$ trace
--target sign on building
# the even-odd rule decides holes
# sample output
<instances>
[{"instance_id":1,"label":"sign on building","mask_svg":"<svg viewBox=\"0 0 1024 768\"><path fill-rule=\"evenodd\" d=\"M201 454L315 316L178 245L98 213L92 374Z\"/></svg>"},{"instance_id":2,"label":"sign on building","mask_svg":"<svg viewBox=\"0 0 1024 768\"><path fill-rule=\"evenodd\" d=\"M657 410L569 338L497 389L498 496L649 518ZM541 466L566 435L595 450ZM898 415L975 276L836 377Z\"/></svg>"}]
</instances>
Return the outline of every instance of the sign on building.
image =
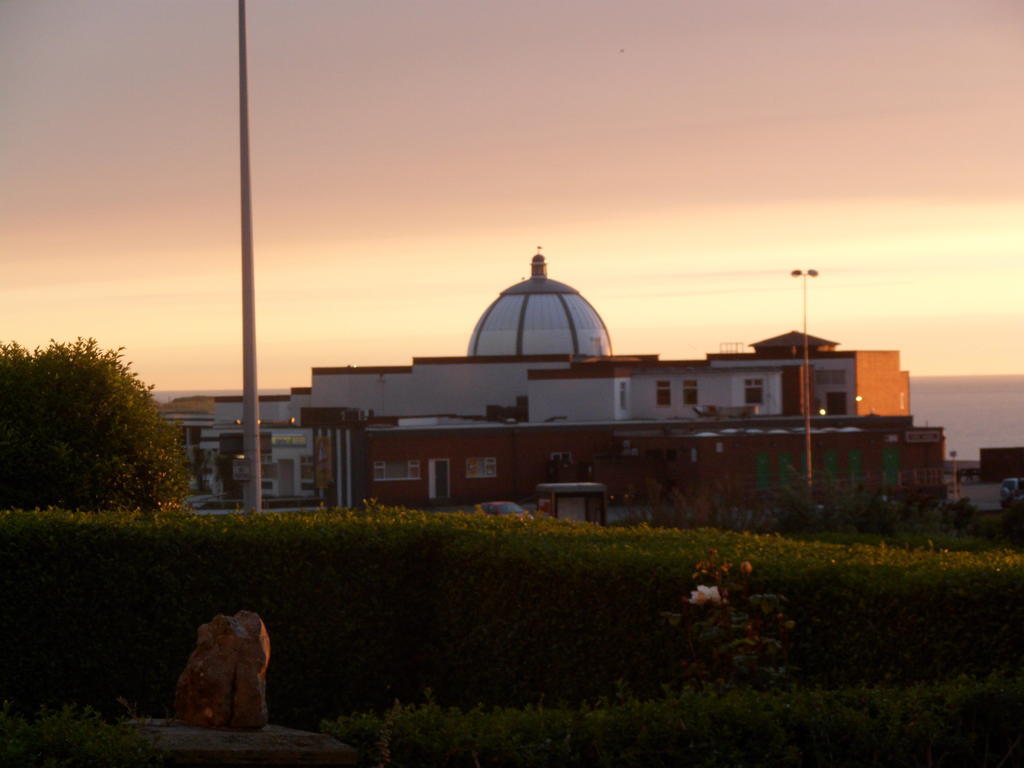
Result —
<instances>
[{"instance_id":1,"label":"sign on building","mask_svg":"<svg viewBox=\"0 0 1024 768\"><path fill-rule=\"evenodd\" d=\"M243 482L251 480L251 475L250 466L248 460L244 458L235 458L232 463L232 476L234 480Z\"/></svg>"},{"instance_id":2,"label":"sign on building","mask_svg":"<svg viewBox=\"0 0 1024 768\"><path fill-rule=\"evenodd\" d=\"M331 484L332 478L332 460L331 441L329 436L321 435L315 439L315 487L319 490L325 489Z\"/></svg>"}]
</instances>

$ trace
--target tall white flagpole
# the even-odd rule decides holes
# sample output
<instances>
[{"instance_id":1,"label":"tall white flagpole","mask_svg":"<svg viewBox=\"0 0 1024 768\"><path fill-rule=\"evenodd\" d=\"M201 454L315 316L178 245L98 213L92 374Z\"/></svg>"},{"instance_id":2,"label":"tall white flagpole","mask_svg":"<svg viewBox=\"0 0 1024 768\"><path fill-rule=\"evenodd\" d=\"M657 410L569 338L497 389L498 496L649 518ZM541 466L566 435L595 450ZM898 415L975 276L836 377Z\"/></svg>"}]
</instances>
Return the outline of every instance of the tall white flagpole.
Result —
<instances>
[{"instance_id":1,"label":"tall white flagpole","mask_svg":"<svg viewBox=\"0 0 1024 768\"><path fill-rule=\"evenodd\" d=\"M241 205L242 263L243 373L243 448L248 471L244 486L243 500L245 510L260 513L262 509L262 483L260 453L260 435L256 357L254 276L249 147L245 0L239 0L238 8L239 22L239 83L240 117Z\"/></svg>"}]
</instances>

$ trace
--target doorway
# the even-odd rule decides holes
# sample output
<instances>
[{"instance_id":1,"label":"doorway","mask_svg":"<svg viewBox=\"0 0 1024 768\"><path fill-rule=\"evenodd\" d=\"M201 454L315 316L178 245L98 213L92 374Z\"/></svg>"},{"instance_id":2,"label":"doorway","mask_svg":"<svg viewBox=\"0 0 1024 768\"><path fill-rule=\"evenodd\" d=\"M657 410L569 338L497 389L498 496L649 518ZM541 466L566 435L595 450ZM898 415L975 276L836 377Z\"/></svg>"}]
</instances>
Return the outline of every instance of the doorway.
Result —
<instances>
[{"instance_id":1,"label":"doorway","mask_svg":"<svg viewBox=\"0 0 1024 768\"><path fill-rule=\"evenodd\" d=\"M446 499L450 497L449 478L449 460L446 458L428 459L429 483L429 497L432 499Z\"/></svg>"},{"instance_id":2,"label":"doorway","mask_svg":"<svg viewBox=\"0 0 1024 768\"><path fill-rule=\"evenodd\" d=\"M826 412L830 415L847 415L847 392L828 392L826 395Z\"/></svg>"},{"instance_id":3,"label":"doorway","mask_svg":"<svg viewBox=\"0 0 1024 768\"><path fill-rule=\"evenodd\" d=\"M278 495L282 497L291 497L295 495L294 471L294 459L278 459Z\"/></svg>"}]
</instances>

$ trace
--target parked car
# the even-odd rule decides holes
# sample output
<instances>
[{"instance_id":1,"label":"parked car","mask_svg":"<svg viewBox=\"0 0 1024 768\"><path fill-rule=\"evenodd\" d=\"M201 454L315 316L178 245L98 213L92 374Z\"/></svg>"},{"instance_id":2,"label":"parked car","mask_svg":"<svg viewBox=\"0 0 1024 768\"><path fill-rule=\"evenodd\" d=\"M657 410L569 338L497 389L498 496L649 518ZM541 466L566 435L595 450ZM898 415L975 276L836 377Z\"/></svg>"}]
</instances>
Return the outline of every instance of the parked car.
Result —
<instances>
[{"instance_id":1,"label":"parked car","mask_svg":"<svg viewBox=\"0 0 1024 768\"><path fill-rule=\"evenodd\" d=\"M515 502L501 501L494 501L484 502L478 505L483 513L490 515L496 515L513 516L527 518L533 516L530 512Z\"/></svg>"},{"instance_id":2,"label":"parked car","mask_svg":"<svg viewBox=\"0 0 1024 768\"><path fill-rule=\"evenodd\" d=\"M1005 478L1002 482L1000 490L1000 502L1002 507L1008 507L1016 500L1024 498L1024 478L1021 477Z\"/></svg>"}]
</instances>

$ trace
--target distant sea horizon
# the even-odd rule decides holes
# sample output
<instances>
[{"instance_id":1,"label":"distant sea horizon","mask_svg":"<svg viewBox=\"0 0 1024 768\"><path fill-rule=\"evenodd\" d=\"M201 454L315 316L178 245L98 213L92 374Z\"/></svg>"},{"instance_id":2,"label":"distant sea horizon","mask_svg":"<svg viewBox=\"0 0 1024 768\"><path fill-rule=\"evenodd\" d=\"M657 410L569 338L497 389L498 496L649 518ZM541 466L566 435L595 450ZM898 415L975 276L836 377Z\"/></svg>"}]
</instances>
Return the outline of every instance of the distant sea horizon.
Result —
<instances>
[{"instance_id":1,"label":"distant sea horizon","mask_svg":"<svg viewBox=\"0 0 1024 768\"><path fill-rule=\"evenodd\" d=\"M983 376L911 376L911 410L917 426L941 426L945 430L947 458L950 451L956 451L958 461L978 461L981 447L1024 447L1024 375L987 375ZM199 395L218 396L242 395L242 389L210 389L206 390L154 390L153 395L160 402L168 402L176 398ZM289 388L260 388L260 394L288 394Z\"/></svg>"},{"instance_id":2,"label":"distant sea horizon","mask_svg":"<svg viewBox=\"0 0 1024 768\"><path fill-rule=\"evenodd\" d=\"M945 430L947 457L951 451L957 451L957 460L979 460L981 448L1006 447L1024 447L1024 375L987 375L983 376L911 376L911 410L917 426L942 426Z\"/></svg>"}]
</instances>

